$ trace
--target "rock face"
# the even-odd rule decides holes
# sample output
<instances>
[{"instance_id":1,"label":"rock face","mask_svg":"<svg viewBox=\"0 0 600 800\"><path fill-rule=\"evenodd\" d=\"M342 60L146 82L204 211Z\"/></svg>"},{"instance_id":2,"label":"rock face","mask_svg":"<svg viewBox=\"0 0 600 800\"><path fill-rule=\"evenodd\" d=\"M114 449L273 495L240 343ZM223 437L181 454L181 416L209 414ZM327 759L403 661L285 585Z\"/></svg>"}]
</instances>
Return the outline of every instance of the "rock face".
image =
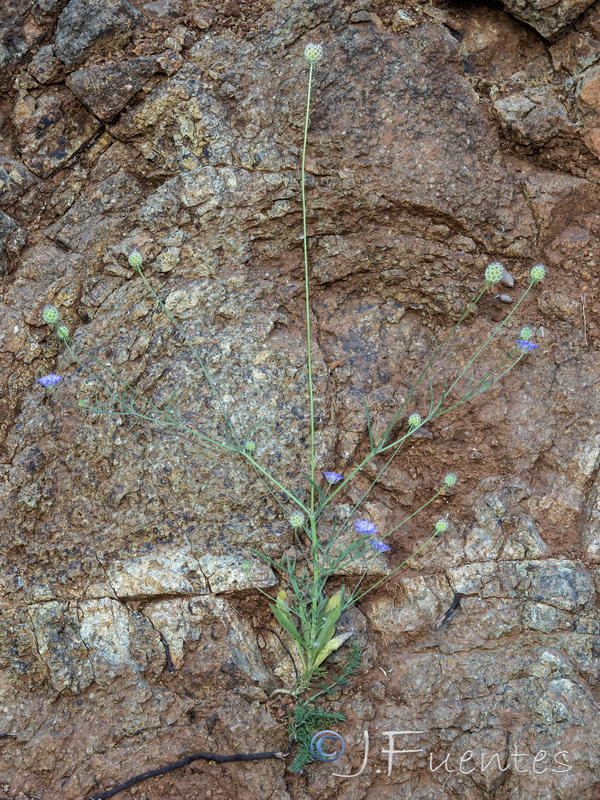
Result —
<instances>
[{"instance_id":1,"label":"rock face","mask_svg":"<svg viewBox=\"0 0 600 800\"><path fill-rule=\"evenodd\" d=\"M105 67L94 68L79 70L69 76L68 85L71 90L97 117L106 122L111 121L127 104L156 70L155 60L147 57L129 60L123 63L111 64Z\"/></svg>"},{"instance_id":2,"label":"rock face","mask_svg":"<svg viewBox=\"0 0 600 800\"><path fill-rule=\"evenodd\" d=\"M14 105L14 121L17 133L19 152L24 163L38 176L47 177L56 171L68 161L74 153L87 143L99 129L100 125L96 119L89 115L72 94L61 90L57 90L36 98L31 93L22 93Z\"/></svg>"},{"instance_id":3,"label":"rock face","mask_svg":"<svg viewBox=\"0 0 600 800\"><path fill-rule=\"evenodd\" d=\"M589 3L522 4L512 11L529 26L491 5L433 5L331 0L193 4L183 0L146 3L42 0L7 12L0 131L0 603L0 734L0 788L9 799L80 800L196 751L222 753L285 750L288 736L270 692L293 681L293 668L260 594L284 585L256 548L272 559L299 556L286 508L230 450L205 446L200 437L123 413L95 414L100 378L125 380L157 408L180 408L186 422L211 439L226 442L222 408L230 414L236 435L254 441L256 462L298 492L306 492L307 424L300 163L307 71L302 51L308 42L321 42L325 53L314 74L307 170L318 468L346 472L366 454L365 402L375 437L382 434L442 337L462 315L489 261L501 260L510 274L461 325L431 374L434 396L450 383L526 290L532 264L545 263L548 278L531 291L484 355L482 370L502 360L526 323L539 345L493 390L426 427L390 466L360 512L383 532L398 525L429 499L449 470L460 482L391 536L392 550L369 565L373 580L409 557L446 514L451 526L341 622L364 648L364 663L349 689L326 702L345 716L346 757L336 764L314 764L295 777L281 760L219 765L201 762L147 782L122 796L166 800L185 797L362 798L417 798L596 800L600 783L600 463L597 313L600 253L600 15ZM174 329L127 261L133 249L143 254L145 275L181 328ZM54 303L73 339L71 351L42 323L42 308ZM336 509L342 520L377 474L370 466ZM366 727L372 745L365 777L351 782L335 776L359 771ZM420 731L396 737L393 770L386 775L386 731ZM55 398L35 381L49 372L65 376ZM421 414L430 404L429 388L410 401ZM339 578L352 585L365 565L360 563ZM436 629L436 622L456 601L455 615ZM206 364L203 373L185 338Z\"/></svg>"},{"instance_id":4,"label":"rock face","mask_svg":"<svg viewBox=\"0 0 600 800\"><path fill-rule=\"evenodd\" d=\"M561 0L557 2L545 0L503 0L504 7L518 19L522 20L530 25L543 36L552 41L562 32L583 12L592 4L594 0Z\"/></svg>"},{"instance_id":5,"label":"rock face","mask_svg":"<svg viewBox=\"0 0 600 800\"><path fill-rule=\"evenodd\" d=\"M68 70L83 62L89 55L116 51L131 39L133 26L143 19L143 15L133 6L125 0L70 0L59 16L56 31L55 53Z\"/></svg>"}]
</instances>

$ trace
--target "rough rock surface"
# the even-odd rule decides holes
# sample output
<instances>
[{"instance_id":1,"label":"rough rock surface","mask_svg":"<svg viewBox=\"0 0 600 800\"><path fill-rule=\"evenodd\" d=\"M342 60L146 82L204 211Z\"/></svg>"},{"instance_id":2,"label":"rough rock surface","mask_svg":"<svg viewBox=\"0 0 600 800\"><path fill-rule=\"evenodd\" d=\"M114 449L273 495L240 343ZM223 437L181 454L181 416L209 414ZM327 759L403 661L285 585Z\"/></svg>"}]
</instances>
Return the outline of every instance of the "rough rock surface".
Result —
<instances>
[{"instance_id":1,"label":"rough rock surface","mask_svg":"<svg viewBox=\"0 0 600 800\"><path fill-rule=\"evenodd\" d=\"M431 377L436 392L490 333L527 286L531 264L545 262L549 277L527 297L490 352L491 365L529 323L540 346L492 391L428 427L390 467L362 512L382 530L392 528L428 499L448 470L459 473L460 483L392 537L392 551L372 564L372 577L401 562L429 537L434 520L447 514L452 526L342 621L364 648L364 667L330 707L345 714L346 757L335 765L315 764L296 777L279 761L217 765L200 761L117 796L163 800L186 797L366 800L404 796L419 800L597 800L600 789L600 476L598 318L600 243L600 7L586 2L509 6L528 26L491 4L319 0L219 3L38 0L8 7L3 19L0 131L0 705L0 786L4 799L82 800L132 776L201 750L220 753L285 749L288 736L268 693L294 679L291 667L259 592L279 585L279 577L252 552L297 555L286 515L255 475L227 453L202 447L195 438L121 414L98 416L78 409L95 399L94 362L79 363L40 320L44 304L55 303L76 342L159 405L180 401L188 420L216 439L225 435L218 405L183 338L159 311L126 260L133 248L143 253L148 278L206 362L238 433L253 431L257 461L302 491L307 435L299 169L306 83L305 44L322 41L325 55L315 71L307 181L312 285L318 467L344 472L364 454L366 401L376 434L382 432L437 343L465 308L488 261L502 260L511 276L462 325ZM391 730L421 732L399 737L391 775L381 751ZM34 379L52 371L66 376L55 400ZM337 778L361 768L365 728L372 738L368 768L359 780ZM349 509L376 474L371 468L339 507ZM461 595L455 617L436 631L434 622ZM429 402L428 390L414 401L419 410Z\"/></svg>"},{"instance_id":2,"label":"rough rock surface","mask_svg":"<svg viewBox=\"0 0 600 800\"><path fill-rule=\"evenodd\" d=\"M126 0L109 0L99 3L94 0L70 0L59 16L56 29L55 53L68 70L84 61L90 55L116 51L131 40L134 24L143 20L143 15Z\"/></svg>"},{"instance_id":3,"label":"rough rock surface","mask_svg":"<svg viewBox=\"0 0 600 800\"><path fill-rule=\"evenodd\" d=\"M593 0L549 0L502 0L505 8L519 19L528 23L547 39L553 40L563 31L584 11L593 4Z\"/></svg>"},{"instance_id":4,"label":"rough rock surface","mask_svg":"<svg viewBox=\"0 0 600 800\"><path fill-rule=\"evenodd\" d=\"M155 60L149 57L133 59L120 63L94 68L80 70L71 74L67 82L70 89L97 117L106 122L111 121L127 104L156 70Z\"/></svg>"}]
</instances>

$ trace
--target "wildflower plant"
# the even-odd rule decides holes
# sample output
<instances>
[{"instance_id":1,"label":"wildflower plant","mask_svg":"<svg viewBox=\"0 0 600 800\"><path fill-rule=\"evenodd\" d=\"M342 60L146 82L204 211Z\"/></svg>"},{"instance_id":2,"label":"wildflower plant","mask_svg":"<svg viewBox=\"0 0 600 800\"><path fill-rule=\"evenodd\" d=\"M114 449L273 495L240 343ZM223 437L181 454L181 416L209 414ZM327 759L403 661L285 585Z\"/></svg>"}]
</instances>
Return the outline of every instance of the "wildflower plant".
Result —
<instances>
[{"instance_id":1,"label":"wildflower plant","mask_svg":"<svg viewBox=\"0 0 600 800\"><path fill-rule=\"evenodd\" d=\"M175 428L182 433L195 437L200 445L239 459L268 488L289 524L297 546L297 557L270 558L257 548L254 552L272 566L282 578L283 584L274 598L256 586L267 599L278 622L293 644L293 656L298 668L295 684L283 690L299 697L325 672L325 662L353 633L337 631L341 615L396 572L450 527L446 518L433 523L431 533L411 555L387 571L383 577L367 586L366 581L374 561L393 549L393 534L459 482L454 472L440 479L438 488L419 508L389 530L380 531L376 523L360 516L361 507L408 440L421 429L492 388L534 348L532 329L523 327L520 337L496 364L477 377L473 368L546 272L541 263L531 269L529 285L507 315L441 389L434 391L429 372L465 319L472 314L489 287L503 279L504 265L493 261L485 270L480 288L450 332L440 342L420 372L403 402L394 412L386 428L375 437L369 411L365 406L365 431L368 438L367 450L359 464L348 465L339 472L316 463L316 401L313 384L310 273L307 225L306 164L313 72L323 55L321 45L308 44L305 51L308 74L300 179L303 241L304 308L306 339L307 404L309 420L308 465L304 494L262 464L254 439L258 424L245 431L236 429L203 358L193 345L185 331L145 276L143 256L136 250L127 259L148 292L187 345L212 394L223 421L221 438L196 428L180 410L177 396L160 405L147 398L112 368L81 348L60 320L58 308L47 304L41 316L88 377L102 390L93 401L80 400L77 405L85 411L100 414L116 413ZM367 466L375 467L375 475L350 509L334 524L331 520L345 492ZM341 686L357 668L358 656L354 646L340 676L325 684L310 701ZM54 392L63 376L48 375L37 380ZM305 747L311 727L301 713ZM429 387L429 405L422 403L423 386ZM330 587L334 578L339 586L333 593ZM339 587L341 575L346 582Z\"/></svg>"}]
</instances>

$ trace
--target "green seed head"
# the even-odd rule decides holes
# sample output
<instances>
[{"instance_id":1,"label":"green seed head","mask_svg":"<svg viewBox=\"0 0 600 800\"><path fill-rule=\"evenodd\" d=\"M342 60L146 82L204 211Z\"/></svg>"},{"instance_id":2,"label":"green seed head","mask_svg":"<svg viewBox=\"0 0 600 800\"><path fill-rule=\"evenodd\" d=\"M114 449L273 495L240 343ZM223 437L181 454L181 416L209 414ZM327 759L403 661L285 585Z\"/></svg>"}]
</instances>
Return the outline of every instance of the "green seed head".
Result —
<instances>
[{"instance_id":1,"label":"green seed head","mask_svg":"<svg viewBox=\"0 0 600 800\"><path fill-rule=\"evenodd\" d=\"M520 336L519 338L523 340L528 341L532 338L533 334L533 329L529 327L525 327L521 329Z\"/></svg>"},{"instance_id":2,"label":"green seed head","mask_svg":"<svg viewBox=\"0 0 600 800\"><path fill-rule=\"evenodd\" d=\"M82 399L78 401L78 406L81 408L83 408L87 407L86 401Z\"/></svg>"},{"instance_id":3,"label":"green seed head","mask_svg":"<svg viewBox=\"0 0 600 800\"><path fill-rule=\"evenodd\" d=\"M441 519L436 522L435 526L435 530L438 532L444 532L448 529L449 525L447 521L445 519Z\"/></svg>"},{"instance_id":4,"label":"green seed head","mask_svg":"<svg viewBox=\"0 0 600 800\"><path fill-rule=\"evenodd\" d=\"M300 512L293 512L290 516L289 521L293 528L298 528L303 526L304 522L304 515Z\"/></svg>"},{"instance_id":5,"label":"green seed head","mask_svg":"<svg viewBox=\"0 0 600 800\"><path fill-rule=\"evenodd\" d=\"M59 320L60 317L58 309L53 305L48 305L44 307L42 314L44 321L49 324L56 324Z\"/></svg>"},{"instance_id":6,"label":"green seed head","mask_svg":"<svg viewBox=\"0 0 600 800\"><path fill-rule=\"evenodd\" d=\"M131 266L135 268L140 268L143 262L142 255L136 250L129 255L128 261Z\"/></svg>"},{"instance_id":7,"label":"green seed head","mask_svg":"<svg viewBox=\"0 0 600 800\"><path fill-rule=\"evenodd\" d=\"M242 562L241 567L244 572L249 572L251 567L250 568L250 563L246 560Z\"/></svg>"},{"instance_id":8,"label":"green seed head","mask_svg":"<svg viewBox=\"0 0 600 800\"><path fill-rule=\"evenodd\" d=\"M493 284L497 283L502 279L504 272L504 265L499 262L493 262L488 265L485 271L485 278L487 283Z\"/></svg>"},{"instance_id":9,"label":"green seed head","mask_svg":"<svg viewBox=\"0 0 600 800\"><path fill-rule=\"evenodd\" d=\"M61 341L66 341L69 337L69 328L64 325L59 325L56 330L56 334Z\"/></svg>"},{"instance_id":10,"label":"green seed head","mask_svg":"<svg viewBox=\"0 0 600 800\"><path fill-rule=\"evenodd\" d=\"M543 264L538 264L531 268L530 276L532 281L537 282L541 281L545 276L546 272Z\"/></svg>"},{"instance_id":11,"label":"green seed head","mask_svg":"<svg viewBox=\"0 0 600 800\"><path fill-rule=\"evenodd\" d=\"M445 476L444 480L444 484L449 487L454 486L456 483L458 479L456 474L454 473L449 473Z\"/></svg>"},{"instance_id":12,"label":"green seed head","mask_svg":"<svg viewBox=\"0 0 600 800\"><path fill-rule=\"evenodd\" d=\"M422 421L421 417L418 413L414 412L409 416L408 421L409 428L414 428L420 425L421 421Z\"/></svg>"},{"instance_id":13,"label":"green seed head","mask_svg":"<svg viewBox=\"0 0 600 800\"><path fill-rule=\"evenodd\" d=\"M256 449L256 444L252 441L247 441L245 444L244 448L247 453L252 454L254 453Z\"/></svg>"},{"instance_id":14,"label":"green seed head","mask_svg":"<svg viewBox=\"0 0 600 800\"><path fill-rule=\"evenodd\" d=\"M306 46L304 55L306 60L309 64L316 64L322 57L322 46L320 45L311 43Z\"/></svg>"}]
</instances>

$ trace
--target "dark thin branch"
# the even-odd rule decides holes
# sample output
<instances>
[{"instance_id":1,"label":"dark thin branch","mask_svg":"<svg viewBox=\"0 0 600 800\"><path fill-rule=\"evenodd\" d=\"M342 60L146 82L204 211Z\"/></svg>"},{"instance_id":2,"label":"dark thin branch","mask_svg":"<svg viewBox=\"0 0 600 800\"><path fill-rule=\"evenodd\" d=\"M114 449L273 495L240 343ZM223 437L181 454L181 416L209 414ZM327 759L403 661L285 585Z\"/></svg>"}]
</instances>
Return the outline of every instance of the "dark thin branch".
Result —
<instances>
[{"instance_id":1,"label":"dark thin branch","mask_svg":"<svg viewBox=\"0 0 600 800\"><path fill-rule=\"evenodd\" d=\"M297 667L294 659L292 654L287 646L286 646L281 637L276 631L269 627L265 625L261 625L259 630L264 629L270 632L275 635L284 650L290 659L295 673L296 683L299 679L299 675Z\"/></svg>"},{"instance_id":2,"label":"dark thin branch","mask_svg":"<svg viewBox=\"0 0 600 800\"><path fill-rule=\"evenodd\" d=\"M450 606L444 614L436 621L435 628L436 631L440 629L443 625L449 622L456 614L460 605L461 600L464 596L464 594L457 592L454 596L453 600Z\"/></svg>"},{"instance_id":3,"label":"dark thin branch","mask_svg":"<svg viewBox=\"0 0 600 800\"><path fill-rule=\"evenodd\" d=\"M189 755L177 761L160 768L137 775L107 791L91 796L87 800L106 800L127 789L141 782L151 778L166 774L198 760L205 760L220 763L225 763L239 761L250 761L274 759L283 759L290 753L293 740L291 740L286 751L276 751L256 753L244 753L228 755L220 755L202 752Z\"/></svg>"}]
</instances>

